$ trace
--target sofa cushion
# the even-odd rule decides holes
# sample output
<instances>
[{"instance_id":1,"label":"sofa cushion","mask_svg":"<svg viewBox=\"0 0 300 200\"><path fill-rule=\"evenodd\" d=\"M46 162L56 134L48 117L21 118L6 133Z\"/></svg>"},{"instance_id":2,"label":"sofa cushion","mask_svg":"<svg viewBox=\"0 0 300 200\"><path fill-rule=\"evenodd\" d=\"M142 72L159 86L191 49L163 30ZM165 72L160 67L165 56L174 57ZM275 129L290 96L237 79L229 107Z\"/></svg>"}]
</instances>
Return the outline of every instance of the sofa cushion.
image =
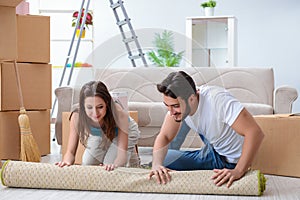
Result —
<instances>
[{"instance_id":1,"label":"sofa cushion","mask_svg":"<svg viewBox=\"0 0 300 200\"><path fill-rule=\"evenodd\" d=\"M160 127L162 125L164 118L165 115L167 111L167 109L163 102L130 102L129 100L128 105L128 107L130 111L138 111L138 113L139 123L138 121L139 126L143 127L144 126L156 126Z\"/></svg>"},{"instance_id":2,"label":"sofa cushion","mask_svg":"<svg viewBox=\"0 0 300 200\"><path fill-rule=\"evenodd\" d=\"M274 111L272 106L266 104L252 103L242 103L245 108L253 115L262 115L273 114Z\"/></svg>"}]
</instances>

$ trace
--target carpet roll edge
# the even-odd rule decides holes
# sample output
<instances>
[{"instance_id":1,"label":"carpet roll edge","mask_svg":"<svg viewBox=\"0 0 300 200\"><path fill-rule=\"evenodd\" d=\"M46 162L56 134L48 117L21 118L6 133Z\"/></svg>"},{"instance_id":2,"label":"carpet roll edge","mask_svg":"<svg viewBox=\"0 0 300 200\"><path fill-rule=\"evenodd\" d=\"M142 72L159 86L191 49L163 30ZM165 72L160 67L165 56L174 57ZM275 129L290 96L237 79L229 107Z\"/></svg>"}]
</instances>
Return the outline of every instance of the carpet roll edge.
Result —
<instances>
[{"instance_id":1,"label":"carpet roll edge","mask_svg":"<svg viewBox=\"0 0 300 200\"><path fill-rule=\"evenodd\" d=\"M266 184L267 180L264 175L260 170L257 170L258 182L258 189L259 187L258 196L264 195L263 194L266 188Z\"/></svg>"},{"instance_id":2,"label":"carpet roll edge","mask_svg":"<svg viewBox=\"0 0 300 200\"><path fill-rule=\"evenodd\" d=\"M5 161L2 167L0 172L0 176L1 182L3 186L7 186L4 181L4 171L6 167L10 161L11 160L6 160L8 161Z\"/></svg>"}]
</instances>

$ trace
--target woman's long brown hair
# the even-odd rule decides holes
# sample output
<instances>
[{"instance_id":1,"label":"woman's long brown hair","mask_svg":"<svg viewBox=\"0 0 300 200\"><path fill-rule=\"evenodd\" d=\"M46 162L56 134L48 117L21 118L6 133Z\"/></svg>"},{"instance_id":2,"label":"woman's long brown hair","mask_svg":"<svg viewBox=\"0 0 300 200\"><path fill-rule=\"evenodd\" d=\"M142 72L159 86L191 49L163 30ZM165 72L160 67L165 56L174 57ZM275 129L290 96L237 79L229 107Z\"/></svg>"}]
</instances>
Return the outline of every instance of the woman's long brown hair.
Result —
<instances>
[{"instance_id":1,"label":"woman's long brown hair","mask_svg":"<svg viewBox=\"0 0 300 200\"><path fill-rule=\"evenodd\" d=\"M90 133L90 126L89 122L90 118L86 115L85 106L84 107L85 99L88 97L99 97L103 99L106 105L107 111L106 109L106 114L103 119L103 123L101 127L103 131L104 135L102 136L102 140L104 141L108 139L110 140L106 142L112 142L112 141L115 136L115 132L116 124L113 113L114 108L113 107L114 105L113 100L106 86L103 82L99 81L91 81L87 83L81 88L79 100L79 114L78 129L80 141L86 148L88 138Z\"/></svg>"}]
</instances>

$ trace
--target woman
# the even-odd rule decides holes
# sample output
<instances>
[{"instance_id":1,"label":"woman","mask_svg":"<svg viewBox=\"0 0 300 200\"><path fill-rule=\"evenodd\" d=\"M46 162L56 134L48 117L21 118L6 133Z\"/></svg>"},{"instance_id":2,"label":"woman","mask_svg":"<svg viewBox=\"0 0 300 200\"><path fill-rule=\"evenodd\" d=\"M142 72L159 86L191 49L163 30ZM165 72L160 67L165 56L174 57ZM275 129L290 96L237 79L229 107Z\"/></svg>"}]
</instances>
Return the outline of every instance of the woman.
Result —
<instances>
[{"instance_id":1,"label":"woman","mask_svg":"<svg viewBox=\"0 0 300 200\"><path fill-rule=\"evenodd\" d=\"M55 164L61 167L73 165L75 160L75 155L79 141L86 147L82 159L82 165L104 165L106 170L112 170L117 167L122 166L126 166L135 167L140 165L136 147L140 132L137 124L133 119L128 116L128 112L124 110L121 104L113 100L105 84L99 81L92 81L87 83L81 88L79 100L79 107L73 111L70 117L70 132L67 150L62 161Z\"/></svg>"}]
</instances>

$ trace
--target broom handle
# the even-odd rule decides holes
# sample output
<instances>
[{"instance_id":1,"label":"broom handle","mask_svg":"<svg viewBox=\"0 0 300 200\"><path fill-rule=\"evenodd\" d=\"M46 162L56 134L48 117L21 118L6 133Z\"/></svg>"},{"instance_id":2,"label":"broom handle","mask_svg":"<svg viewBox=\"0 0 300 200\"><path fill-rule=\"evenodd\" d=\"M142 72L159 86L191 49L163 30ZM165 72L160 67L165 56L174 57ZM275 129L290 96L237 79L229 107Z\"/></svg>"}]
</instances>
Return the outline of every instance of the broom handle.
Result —
<instances>
[{"instance_id":1,"label":"broom handle","mask_svg":"<svg viewBox=\"0 0 300 200\"><path fill-rule=\"evenodd\" d=\"M20 80L19 71L18 69L16 60L14 60L15 76L16 74L17 85L19 97L20 103L20 113L21 111L24 112L22 111L26 112L25 111L24 105L22 92Z\"/></svg>"}]
</instances>

